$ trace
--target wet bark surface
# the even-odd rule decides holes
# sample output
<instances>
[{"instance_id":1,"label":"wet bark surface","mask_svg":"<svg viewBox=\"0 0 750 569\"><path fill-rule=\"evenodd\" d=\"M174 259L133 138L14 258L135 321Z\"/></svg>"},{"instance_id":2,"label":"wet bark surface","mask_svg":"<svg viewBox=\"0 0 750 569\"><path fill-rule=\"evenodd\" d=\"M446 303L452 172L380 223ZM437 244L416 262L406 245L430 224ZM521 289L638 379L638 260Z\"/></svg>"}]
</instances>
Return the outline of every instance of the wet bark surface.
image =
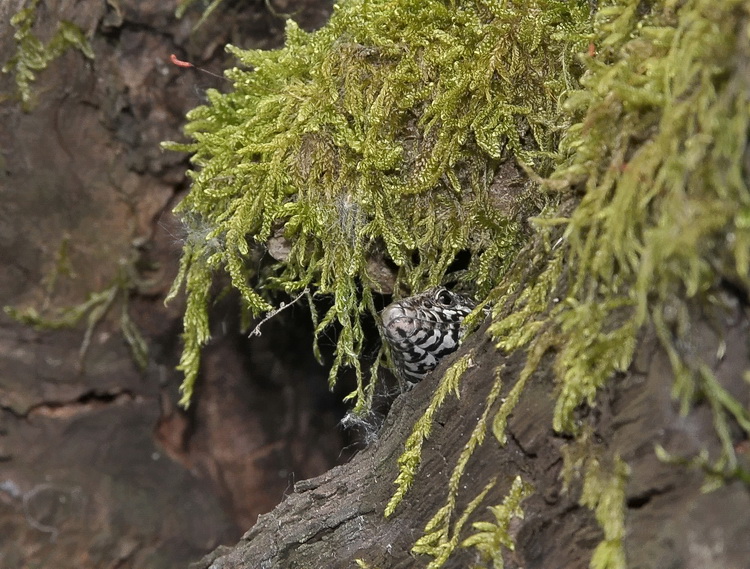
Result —
<instances>
[{"instance_id":1,"label":"wet bark surface","mask_svg":"<svg viewBox=\"0 0 750 569\"><path fill-rule=\"evenodd\" d=\"M205 357L198 398L188 413L177 408L182 300L163 305L179 259L182 231L170 212L186 187L187 156L160 150L162 140L180 140L185 112L203 102L206 88L226 88L223 80L169 63L171 53L218 73L232 64L222 49L225 44L270 48L283 42L284 13L291 13L306 30L321 26L330 11L330 2L225 2L200 28L193 29L201 15L201 2L179 19L174 16L175 3L148 1L50 0L38 4L33 33L47 43L62 20L71 21L86 33L96 57L91 61L73 48L38 72L27 113L20 108L13 74L0 74L0 306L36 310L51 319L99 294L101 298L75 327L55 330L35 329L0 313L0 568L39 567L183 567L221 543L232 543L265 512L277 504L296 480L320 474L341 460L342 434L337 425L338 413L326 388L326 371L312 359L310 320L288 310L263 328L263 336L252 340L240 334L235 305L230 298L213 308L213 338ZM16 51L10 19L24 2L0 2L0 51L4 63ZM149 346L148 365L140 370L122 334L128 317ZM101 316L87 339L87 318L97 309Z\"/></svg>"}]
</instances>

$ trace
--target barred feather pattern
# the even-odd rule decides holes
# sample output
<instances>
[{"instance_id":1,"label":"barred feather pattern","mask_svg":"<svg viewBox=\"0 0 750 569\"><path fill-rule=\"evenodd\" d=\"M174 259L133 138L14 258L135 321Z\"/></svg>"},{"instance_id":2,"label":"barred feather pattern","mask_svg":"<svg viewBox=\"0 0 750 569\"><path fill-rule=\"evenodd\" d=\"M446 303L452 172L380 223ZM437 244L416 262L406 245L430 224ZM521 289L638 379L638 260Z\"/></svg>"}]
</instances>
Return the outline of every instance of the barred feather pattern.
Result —
<instances>
[{"instance_id":1,"label":"barred feather pattern","mask_svg":"<svg viewBox=\"0 0 750 569\"><path fill-rule=\"evenodd\" d=\"M443 357L457 350L465 329L462 325L463 319L475 308L476 303L468 297L451 291L443 287L436 287L417 295L392 303L381 311L381 328L397 370L403 379L409 382L418 382L429 372L435 368Z\"/></svg>"}]
</instances>

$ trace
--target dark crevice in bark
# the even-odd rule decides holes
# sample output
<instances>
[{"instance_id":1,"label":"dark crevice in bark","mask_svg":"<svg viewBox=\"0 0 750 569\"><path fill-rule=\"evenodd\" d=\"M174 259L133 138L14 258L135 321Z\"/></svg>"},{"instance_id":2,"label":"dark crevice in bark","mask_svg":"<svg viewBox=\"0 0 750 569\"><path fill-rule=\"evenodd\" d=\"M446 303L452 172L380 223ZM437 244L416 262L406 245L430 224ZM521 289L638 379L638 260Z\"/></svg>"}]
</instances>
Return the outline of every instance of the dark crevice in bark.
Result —
<instances>
[{"instance_id":1,"label":"dark crevice in bark","mask_svg":"<svg viewBox=\"0 0 750 569\"><path fill-rule=\"evenodd\" d=\"M652 488L638 495L628 497L626 504L629 509L637 510L649 504L654 497L661 496L667 494L675 489L674 485L670 484L660 488Z\"/></svg>"},{"instance_id":2,"label":"dark crevice in bark","mask_svg":"<svg viewBox=\"0 0 750 569\"><path fill-rule=\"evenodd\" d=\"M106 391L89 390L74 399L67 401L45 401L33 405L24 413L19 413L11 407L0 405L0 409L9 412L18 419L26 419L36 416L68 416L78 413L87 412L95 408L111 405L119 405L130 402L138 402L143 401L143 397L126 388Z\"/></svg>"},{"instance_id":3,"label":"dark crevice in bark","mask_svg":"<svg viewBox=\"0 0 750 569\"><path fill-rule=\"evenodd\" d=\"M506 429L506 434L510 440L514 442L515 444L527 458L532 459L537 459L538 453L530 449L525 447L523 443L520 440L514 433L511 428Z\"/></svg>"}]
</instances>

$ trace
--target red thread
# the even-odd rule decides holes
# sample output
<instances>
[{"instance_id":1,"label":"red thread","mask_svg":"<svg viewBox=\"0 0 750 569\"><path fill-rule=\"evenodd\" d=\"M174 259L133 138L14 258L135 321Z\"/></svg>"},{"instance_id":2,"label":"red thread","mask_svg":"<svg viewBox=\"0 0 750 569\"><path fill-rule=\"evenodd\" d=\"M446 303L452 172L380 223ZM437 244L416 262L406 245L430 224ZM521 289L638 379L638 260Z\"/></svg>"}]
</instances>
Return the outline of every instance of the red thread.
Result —
<instances>
[{"instance_id":1,"label":"red thread","mask_svg":"<svg viewBox=\"0 0 750 569\"><path fill-rule=\"evenodd\" d=\"M174 53L170 55L170 60L174 65L185 68L190 68L195 66L191 63L186 61L179 60Z\"/></svg>"},{"instance_id":2,"label":"red thread","mask_svg":"<svg viewBox=\"0 0 750 569\"><path fill-rule=\"evenodd\" d=\"M197 67L193 64L189 62L178 59L175 54L170 54L170 61L175 65L179 67L186 68L193 68L223 80L228 80L224 77L207 70L200 67Z\"/></svg>"}]
</instances>

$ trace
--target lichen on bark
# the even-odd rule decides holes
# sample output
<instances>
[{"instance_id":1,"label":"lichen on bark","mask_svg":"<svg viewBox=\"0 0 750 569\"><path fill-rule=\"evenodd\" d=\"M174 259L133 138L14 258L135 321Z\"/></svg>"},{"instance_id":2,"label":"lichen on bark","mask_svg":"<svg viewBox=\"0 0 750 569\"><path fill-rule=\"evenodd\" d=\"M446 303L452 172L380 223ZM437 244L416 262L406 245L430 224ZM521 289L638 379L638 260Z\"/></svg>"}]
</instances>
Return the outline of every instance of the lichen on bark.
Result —
<instances>
[{"instance_id":1,"label":"lichen on bark","mask_svg":"<svg viewBox=\"0 0 750 569\"><path fill-rule=\"evenodd\" d=\"M34 99L31 89L31 84L36 80L36 73L45 69L49 64L71 48L76 49L89 59L94 59L94 53L83 31L70 21L59 21L54 34L46 43L34 34L33 28L36 20L39 0L30 0L27 6L21 8L11 19L10 23L15 28L14 39L17 51L3 64L2 73L10 73L14 76L17 87L19 97L25 110L30 110L33 105Z\"/></svg>"}]
</instances>

